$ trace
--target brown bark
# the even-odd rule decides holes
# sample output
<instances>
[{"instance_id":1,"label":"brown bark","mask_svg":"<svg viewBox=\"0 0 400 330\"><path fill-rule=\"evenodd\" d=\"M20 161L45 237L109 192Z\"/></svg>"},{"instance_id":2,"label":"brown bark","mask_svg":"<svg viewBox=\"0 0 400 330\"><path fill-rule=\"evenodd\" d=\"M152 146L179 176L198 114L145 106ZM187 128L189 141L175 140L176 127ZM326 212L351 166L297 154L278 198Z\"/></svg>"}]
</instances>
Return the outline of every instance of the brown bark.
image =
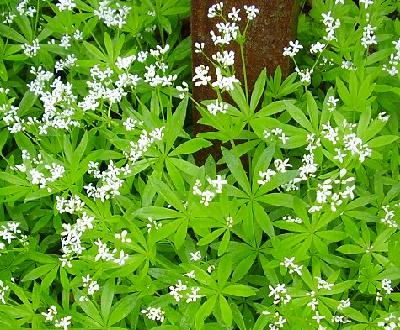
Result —
<instances>
[{"instance_id":1,"label":"brown bark","mask_svg":"<svg viewBox=\"0 0 400 330\"><path fill-rule=\"evenodd\" d=\"M299 7L296 0L224 0L224 14L228 13L232 7L241 8L242 18L244 14L243 5L254 5L260 10L260 14L252 23L248 31L245 49L245 61L247 65L247 76L250 93L259 73L266 67L268 74L273 74L277 66L281 67L284 77L291 72L291 61L282 55L283 48L287 46L290 40L294 40L297 24L297 19ZM207 15L209 7L219 0L192 0L191 28L192 42L204 42L206 56L210 56L220 49L213 45L210 35L210 31L215 30L215 25L220 19L209 19ZM200 101L208 99L214 99L216 96L212 89L208 87L194 87L193 94L196 101ZM216 143L213 147L199 153L196 158L197 163L202 164L211 152L215 159L220 158L220 145ZM236 77L243 82L242 65L239 47L235 45L227 48L235 51L235 69ZM195 108L193 114L194 124L194 134L210 131L209 127L197 123L200 117L199 113ZM193 68L201 64L209 65L203 54L195 54L192 46ZM246 21L242 19L242 24Z\"/></svg>"}]
</instances>

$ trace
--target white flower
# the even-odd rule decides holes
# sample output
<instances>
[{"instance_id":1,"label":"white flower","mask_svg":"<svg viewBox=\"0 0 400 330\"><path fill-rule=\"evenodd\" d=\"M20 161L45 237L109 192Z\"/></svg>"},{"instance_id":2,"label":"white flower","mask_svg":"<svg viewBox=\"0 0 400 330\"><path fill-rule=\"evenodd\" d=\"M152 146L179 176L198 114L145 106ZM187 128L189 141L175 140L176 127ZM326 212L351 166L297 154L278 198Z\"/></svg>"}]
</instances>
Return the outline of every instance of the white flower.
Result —
<instances>
[{"instance_id":1,"label":"white flower","mask_svg":"<svg viewBox=\"0 0 400 330\"><path fill-rule=\"evenodd\" d=\"M34 39L32 42L32 44L24 44L21 46L23 50L25 55L29 57L33 57L37 54L40 49L39 41L38 39Z\"/></svg>"},{"instance_id":2,"label":"white flower","mask_svg":"<svg viewBox=\"0 0 400 330\"><path fill-rule=\"evenodd\" d=\"M233 21L236 22L237 22L241 21L241 17L239 16L240 10L240 9L235 8L237 7L232 7L231 11L232 12L228 13L228 18Z\"/></svg>"},{"instance_id":3,"label":"white flower","mask_svg":"<svg viewBox=\"0 0 400 330\"><path fill-rule=\"evenodd\" d=\"M201 252L199 251L197 251L193 253L191 251L190 256L190 260L192 261L196 261L201 260Z\"/></svg>"},{"instance_id":4,"label":"white flower","mask_svg":"<svg viewBox=\"0 0 400 330\"><path fill-rule=\"evenodd\" d=\"M324 289L330 291L331 291L334 285L334 284L328 282L319 277L314 277L317 279L318 283L318 289Z\"/></svg>"},{"instance_id":5,"label":"white flower","mask_svg":"<svg viewBox=\"0 0 400 330\"><path fill-rule=\"evenodd\" d=\"M363 3L366 10L370 5L373 5L373 0L361 0L359 1L361 5L361 3Z\"/></svg>"},{"instance_id":6,"label":"white flower","mask_svg":"<svg viewBox=\"0 0 400 330\"><path fill-rule=\"evenodd\" d=\"M61 11L65 11L66 10L71 11L76 7L76 3L72 0L59 0L57 4L56 3L57 8Z\"/></svg>"},{"instance_id":7,"label":"white flower","mask_svg":"<svg viewBox=\"0 0 400 330\"><path fill-rule=\"evenodd\" d=\"M200 288L198 287L192 287L191 290L191 292L187 294L186 304L187 303L195 302L203 296L198 294L198 293L200 290Z\"/></svg>"},{"instance_id":8,"label":"white flower","mask_svg":"<svg viewBox=\"0 0 400 330\"><path fill-rule=\"evenodd\" d=\"M310 52L313 54L321 53L324 49L326 45L322 43L318 42L316 43L311 45Z\"/></svg>"},{"instance_id":9,"label":"white flower","mask_svg":"<svg viewBox=\"0 0 400 330\"><path fill-rule=\"evenodd\" d=\"M250 6L244 5L244 8L246 12L248 20L251 21L255 19L259 13L259 9L257 8L253 5Z\"/></svg>"},{"instance_id":10,"label":"white flower","mask_svg":"<svg viewBox=\"0 0 400 330\"><path fill-rule=\"evenodd\" d=\"M216 102L213 102L207 105L206 107L209 113L215 116L220 112L221 113L226 113L228 109L228 104L224 102L217 100L214 101Z\"/></svg>"},{"instance_id":11,"label":"white flower","mask_svg":"<svg viewBox=\"0 0 400 330\"><path fill-rule=\"evenodd\" d=\"M270 293L269 294L270 298L272 295L274 298L274 304L276 305L280 303L283 303L284 305L291 301L291 296L287 294L286 285L284 284L279 284L275 287L274 287L270 285L269 286Z\"/></svg>"},{"instance_id":12,"label":"white flower","mask_svg":"<svg viewBox=\"0 0 400 330\"><path fill-rule=\"evenodd\" d=\"M298 40L295 40L295 42L291 41L289 43L289 47L285 47L284 50L283 55L286 56L294 57L303 47L299 42Z\"/></svg>"},{"instance_id":13,"label":"white flower","mask_svg":"<svg viewBox=\"0 0 400 330\"><path fill-rule=\"evenodd\" d=\"M4 305L6 302L4 298L5 295L8 290L9 292L9 286L5 285L3 281L1 279L0 282L0 300Z\"/></svg>"},{"instance_id":14,"label":"white flower","mask_svg":"<svg viewBox=\"0 0 400 330\"><path fill-rule=\"evenodd\" d=\"M161 310L161 308L148 307L148 308L141 311L143 315L144 313L148 319L156 321L160 321L162 323L164 320L164 311Z\"/></svg>"},{"instance_id":15,"label":"white flower","mask_svg":"<svg viewBox=\"0 0 400 330\"><path fill-rule=\"evenodd\" d=\"M328 109L331 112L335 110L336 106L339 101L339 99L337 99L333 96L329 96L327 101Z\"/></svg>"},{"instance_id":16,"label":"white flower","mask_svg":"<svg viewBox=\"0 0 400 330\"><path fill-rule=\"evenodd\" d=\"M345 300L341 300L339 306L336 308L340 311L348 307L350 307L351 303L350 304L350 299L348 298Z\"/></svg>"},{"instance_id":17,"label":"white flower","mask_svg":"<svg viewBox=\"0 0 400 330\"><path fill-rule=\"evenodd\" d=\"M71 325L71 321L72 317L70 316L64 316L66 317L62 317L60 320L56 320L55 323L55 327L60 328L64 328L62 329L67 330L69 325Z\"/></svg>"},{"instance_id":18,"label":"white flower","mask_svg":"<svg viewBox=\"0 0 400 330\"><path fill-rule=\"evenodd\" d=\"M223 5L224 5L222 1L211 6L208 10L208 18L214 18L222 13Z\"/></svg>"},{"instance_id":19,"label":"white flower","mask_svg":"<svg viewBox=\"0 0 400 330\"><path fill-rule=\"evenodd\" d=\"M131 9L131 7L126 6L122 6L119 2L107 0L99 2L99 9L94 10L94 14L100 18L104 23L108 27L117 27L121 29L124 24L126 23L126 19Z\"/></svg>"},{"instance_id":20,"label":"white flower","mask_svg":"<svg viewBox=\"0 0 400 330\"><path fill-rule=\"evenodd\" d=\"M212 59L217 62L217 63L223 67L226 67L231 66L235 64L235 55L234 51L225 51L225 49L222 53L218 51L217 53L212 55Z\"/></svg>"},{"instance_id":21,"label":"white flower","mask_svg":"<svg viewBox=\"0 0 400 330\"><path fill-rule=\"evenodd\" d=\"M119 257L114 259L113 262L119 265L123 265L125 264L127 259L128 259L129 255L125 254L124 250L121 249L119 253Z\"/></svg>"},{"instance_id":22,"label":"white flower","mask_svg":"<svg viewBox=\"0 0 400 330\"><path fill-rule=\"evenodd\" d=\"M127 238L128 231L124 230L120 233L115 233L114 237L117 239L118 239L123 243L131 243L132 240L129 238Z\"/></svg>"},{"instance_id":23,"label":"white flower","mask_svg":"<svg viewBox=\"0 0 400 330\"><path fill-rule=\"evenodd\" d=\"M195 53L201 53L203 52L205 47L205 43L202 43L196 42L194 46L195 46Z\"/></svg>"},{"instance_id":24,"label":"white flower","mask_svg":"<svg viewBox=\"0 0 400 330\"><path fill-rule=\"evenodd\" d=\"M363 35L361 39L361 43L366 49L371 45L377 44L376 36L375 36L374 32L376 29L376 27L372 27L372 25L370 24L366 25L363 30Z\"/></svg>"},{"instance_id":25,"label":"white flower","mask_svg":"<svg viewBox=\"0 0 400 330\"><path fill-rule=\"evenodd\" d=\"M209 67L204 65L200 65L195 68L195 73L192 79L195 84L195 86L206 86L211 80L211 76L209 76Z\"/></svg>"},{"instance_id":26,"label":"white flower","mask_svg":"<svg viewBox=\"0 0 400 330\"><path fill-rule=\"evenodd\" d=\"M222 73L221 69L218 67L216 67L216 79L217 80L212 83L212 87L218 88L223 91L232 91L234 88L234 83L240 83L238 79L234 75L228 76L223 76Z\"/></svg>"}]
</instances>

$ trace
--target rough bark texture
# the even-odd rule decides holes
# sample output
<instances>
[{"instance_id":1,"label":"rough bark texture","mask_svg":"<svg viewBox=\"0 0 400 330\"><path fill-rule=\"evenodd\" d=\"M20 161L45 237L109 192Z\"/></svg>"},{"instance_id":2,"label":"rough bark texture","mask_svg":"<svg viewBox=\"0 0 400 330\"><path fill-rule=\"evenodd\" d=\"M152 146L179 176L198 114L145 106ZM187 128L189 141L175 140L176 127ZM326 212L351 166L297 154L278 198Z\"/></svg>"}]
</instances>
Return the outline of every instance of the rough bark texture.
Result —
<instances>
[{"instance_id":1,"label":"rough bark texture","mask_svg":"<svg viewBox=\"0 0 400 330\"><path fill-rule=\"evenodd\" d=\"M224 0L224 12L228 12L234 6L241 9L241 14L244 14L243 5L254 5L260 9L260 14L252 23L249 30L245 50L245 60L247 64L247 71L248 83L250 92L260 72L266 67L268 74L273 74L277 66L281 67L283 75L288 75L291 70L291 61L282 55L283 48L287 46L290 40L294 39L296 30L298 13L299 8L296 0ZM191 28L192 42L205 42L205 53L210 57L219 49L213 45L210 36L210 31L215 29L215 24L220 19L209 19L207 15L209 7L217 2L217 0L192 0ZM211 88L202 86L194 88L193 95L197 102L207 99L214 99L216 95ZM210 153L217 159L220 157L220 145L216 144L212 147L199 153L196 158L197 163L202 164ZM235 76L243 82L242 65L240 58L240 51L238 46L228 47L236 53ZM194 109L193 118L195 123L194 128L194 134L211 130L208 126L197 124L200 114ZM201 64L209 64L202 54L197 54L193 52L193 68Z\"/></svg>"}]
</instances>

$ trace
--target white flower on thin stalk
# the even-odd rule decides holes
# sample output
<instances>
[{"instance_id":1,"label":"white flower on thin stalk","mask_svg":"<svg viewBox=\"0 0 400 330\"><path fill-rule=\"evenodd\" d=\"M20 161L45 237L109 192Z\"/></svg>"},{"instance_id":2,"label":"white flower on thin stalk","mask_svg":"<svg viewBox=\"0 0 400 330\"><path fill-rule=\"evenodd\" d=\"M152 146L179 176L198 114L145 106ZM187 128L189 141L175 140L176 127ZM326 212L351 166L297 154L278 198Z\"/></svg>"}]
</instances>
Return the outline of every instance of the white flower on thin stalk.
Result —
<instances>
[{"instance_id":1,"label":"white flower on thin stalk","mask_svg":"<svg viewBox=\"0 0 400 330\"><path fill-rule=\"evenodd\" d=\"M71 11L76 7L76 3L72 0L59 0L56 5L57 8L61 11Z\"/></svg>"},{"instance_id":2,"label":"white flower on thin stalk","mask_svg":"<svg viewBox=\"0 0 400 330\"><path fill-rule=\"evenodd\" d=\"M33 57L37 55L37 54L40 49L39 39L34 39L32 42L32 44L27 44L29 43L22 44L21 48L22 48L25 55L29 57Z\"/></svg>"},{"instance_id":3,"label":"white flower on thin stalk","mask_svg":"<svg viewBox=\"0 0 400 330\"><path fill-rule=\"evenodd\" d=\"M235 55L234 51L223 51L222 53L218 51L217 53L212 55L212 59L217 62L217 64L221 65L222 67L226 67L231 66L235 64Z\"/></svg>"},{"instance_id":4,"label":"white flower on thin stalk","mask_svg":"<svg viewBox=\"0 0 400 330\"><path fill-rule=\"evenodd\" d=\"M65 316L60 319L55 321L55 324L54 324L56 328L64 328L62 329L67 330L69 326L71 323L72 317L70 316Z\"/></svg>"},{"instance_id":5,"label":"white flower on thin stalk","mask_svg":"<svg viewBox=\"0 0 400 330\"><path fill-rule=\"evenodd\" d=\"M228 108L228 104L224 102L218 100L214 100L216 101L212 102L206 106L208 112L214 116L215 116L219 113L223 113L224 114L227 112Z\"/></svg>"},{"instance_id":6,"label":"white flower on thin stalk","mask_svg":"<svg viewBox=\"0 0 400 330\"><path fill-rule=\"evenodd\" d=\"M302 70L297 67L296 66L295 70L299 76L300 77L300 81L304 83L311 83L311 78L313 71L313 69L307 68L303 70Z\"/></svg>"},{"instance_id":7,"label":"white flower on thin stalk","mask_svg":"<svg viewBox=\"0 0 400 330\"><path fill-rule=\"evenodd\" d=\"M377 41L375 33L376 27L374 27L370 24L366 25L363 30L363 35L361 39L361 44L367 49L369 46L378 44L377 43Z\"/></svg>"},{"instance_id":8,"label":"white flower on thin stalk","mask_svg":"<svg viewBox=\"0 0 400 330\"><path fill-rule=\"evenodd\" d=\"M116 233L115 232L114 237L119 240L123 243L130 243L132 242L131 238L129 238L127 237L128 233L127 230L124 230L120 233Z\"/></svg>"},{"instance_id":9,"label":"white flower on thin stalk","mask_svg":"<svg viewBox=\"0 0 400 330\"><path fill-rule=\"evenodd\" d=\"M339 102L339 99L337 99L333 96L331 96L333 95L329 96L327 102L328 110L331 112L335 110L338 102Z\"/></svg>"},{"instance_id":10,"label":"white flower on thin stalk","mask_svg":"<svg viewBox=\"0 0 400 330\"><path fill-rule=\"evenodd\" d=\"M259 13L259 9L253 5L249 6L248 5L244 5L244 9L245 9L247 15L247 19L250 21L254 20L258 15Z\"/></svg>"},{"instance_id":11,"label":"white flower on thin stalk","mask_svg":"<svg viewBox=\"0 0 400 330\"><path fill-rule=\"evenodd\" d=\"M316 43L311 45L310 52L310 53L315 54L321 53L325 48L326 46L325 44L318 42Z\"/></svg>"},{"instance_id":12,"label":"white flower on thin stalk","mask_svg":"<svg viewBox=\"0 0 400 330\"><path fill-rule=\"evenodd\" d=\"M52 305L49 309L48 307L47 313L43 312L40 314L43 315L45 317L45 321L53 321L53 320L57 314L57 311L56 306Z\"/></svg>"},{"instance_id":13,"label":"white flower on thin stalk","mask_svg":"<svg viewBox=\"0 0 400 330\"><path fill-rule=\"evenodd\" d=\"M149 307L141 311L142 314L145 314L146 317L151 320L156 321L163 322L165 317L164 315L164 311L161 310L161 308Z\"/></svg>"},{"instance_id":14,"label":"white flower on thin stalk","mask_svg":"<svg viewBox=\"0 0 400 330\"><path fill-rule=\"evenodd\" d=\"M192 79L196 87L197 86L205 86L211 81L211 77L209 74L209 67L204 65L200 65L200 66L195 67L195 73Z\"/></svg>"},{"instance_id":15,"label":"white flower on thin stalk","mask_svg":"<svg viewBox=\"0 0 400 330\"><path fill-rule=\"evenodd\" d=\"M195 53L201 53L203 52L205 47L205 43L202 43L196 42L194 46L195 46Z\"/></svg>"},{"instance_id":16,"label":"white flower on thin stalk","mask_svg":"<svg viewBox=\"0 0 400 330\"><path fill-rule=\"evenodd\" d=\"M291 296L288 294L287 293L286 285L284 284L279 284L275 287L274 287L270 285L269 286L270 293L269 294L270 297L273 297L274 301L274 304L277 305L281 303L284 305L291 301Z\"/></svg>"},{"instance_id":17,"label":"white flower on thin stalk","mask_svg":"<svg viewBox=\"0 0 400 330\"><path fill-rule=\"evenodd\" d=\"M374 2L373 1L373 0L360 0L359 2L363 4L364 4L364 8L367 9L371 4L372 6Z\"/></svg>"},{"instance_id":18,"label":"white flower on thin stalk","mask_svg":"<svg viewBox=\"0 0 400 330\"><path fill-rule=\"evenodd\" d=\"M9 286L5 285L5 284L1 279L0 281L0 301L4 304L6 304L5 298L4 297L7 291L9 291Z\"/></svg>"},{"instance_id":19,"label":"white flower on thin stalk","mask_svg":"<svg viewBox=\"0 0 400 330\"><path fill-rule=\"evenodd\" d=\"M201 257L201 252L199 251L195 251L197 252L190 253L190 260L193 261L197 261L201 260L202 256Z\"/></svg>"},{"instance_id":20,"label":"white flower on thin stalk","mask_svg":"<svg viewBox=\"0 0 400 330\"><path fill-rule=\"evenodd\" d=\"M294 57L303 47L298 40L293 41L295 42L291 41L289 42L289 46L284 48L283 55L284 56Z\"/></svg>"},{"instance_id":21,"label":"white flower on thin stalk","mask_svg":"<svg viewBox=\"0 0 400 330\"><path fill-rule=\"evenodd\" d=\"M222 91L232 91L234 88L234 84L236 83L240 83L240 81L234 76L236 75L224 76L221 70L218 66L216 69L216 80L212 83L212 87L220 89Z\"/></svg>"},{"instance_id":22,"label":"white flower on thin stalk","mask_svg":"<svg viewBox=\"0 0 400 330\"><path fill-rule=\"evenodd\" d=\"M211 6L208 10L208 18L215 18L217 16L222 14L222 10L224 5L223 2L219 2Z\"/></svg>"}]
</instances>

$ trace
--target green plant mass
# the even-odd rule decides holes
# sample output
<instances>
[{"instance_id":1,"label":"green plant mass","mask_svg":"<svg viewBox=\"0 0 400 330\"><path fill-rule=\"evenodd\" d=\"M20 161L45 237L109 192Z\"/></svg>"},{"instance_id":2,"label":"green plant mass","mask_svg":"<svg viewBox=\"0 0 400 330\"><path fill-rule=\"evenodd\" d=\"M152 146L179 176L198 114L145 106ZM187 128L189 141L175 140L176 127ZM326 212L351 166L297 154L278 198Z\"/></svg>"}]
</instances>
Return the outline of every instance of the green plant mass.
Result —
<instances>
[{"instance_id":1,"label":"green plant mass","mask_svg":"<svg viewBox=\"0 0 400 330\"><path fill-rule=\"evenodd\" d=\"M400 59L400 2L396 0L323 0L301 1L296 37L280 53L293 63L292 74L285 76L279 66L272 74L263 69L254 84L247 79L253 63L246 63L246 43L254 25L264 13L249 0L236 8L221 0L207 9L207 41L189 33L190 0L53 0L0 1L0 329L157 329L161 330L394 329L400 328L400 177L399 173ZM194 97L196 89L209 89L216 97L204 100ZM192 69L192 52L204 60ZM193 128L196 124L209 128L198 133ZM199 152L207 154L203 163L199 162ZM195 124L193 112L198 112L200 120Z\"/></svg>"}]
</instances>

